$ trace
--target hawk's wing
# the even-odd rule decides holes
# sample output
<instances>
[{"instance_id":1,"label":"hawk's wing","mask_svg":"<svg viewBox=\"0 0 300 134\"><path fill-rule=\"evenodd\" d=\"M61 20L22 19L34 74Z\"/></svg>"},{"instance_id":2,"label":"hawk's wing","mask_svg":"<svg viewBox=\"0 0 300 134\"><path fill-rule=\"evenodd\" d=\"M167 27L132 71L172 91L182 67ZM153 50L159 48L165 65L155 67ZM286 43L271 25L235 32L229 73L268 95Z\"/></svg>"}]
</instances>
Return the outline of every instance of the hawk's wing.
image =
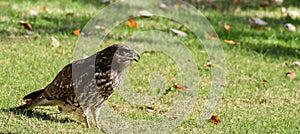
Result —
<instances>
[{"instance_id":1,"label":"hawk's wing","mask_svg":"<svg viewBox=\"0 0 300 134\"><path fill-rule=\"evenodd\" d=\"M76 61L75 61L65 66L58 74L51 83L46 86L43 95L47 100L55 100L66 101L71 104L76 103L77 103L77 100L75 99L76 91L74 90L78 90L94 78L95 66L94 68L95 60L94 55L84 59Z\"/></svg>"}]
</instances>

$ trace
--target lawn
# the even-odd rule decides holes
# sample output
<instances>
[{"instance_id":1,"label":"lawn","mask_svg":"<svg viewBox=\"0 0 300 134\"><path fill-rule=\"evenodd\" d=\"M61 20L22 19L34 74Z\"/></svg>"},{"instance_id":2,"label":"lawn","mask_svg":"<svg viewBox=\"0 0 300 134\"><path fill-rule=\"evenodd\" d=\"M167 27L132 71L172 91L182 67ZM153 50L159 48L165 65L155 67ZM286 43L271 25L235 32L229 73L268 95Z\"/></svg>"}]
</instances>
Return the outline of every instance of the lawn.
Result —
<instances>
[{"instance_id":1,"label":"lawn","mask_svg":"<svg viewBox=\"0 0 300 134\"><path fill-rule=\"evenodd\" d=\"M226 82L224 94L214 114L221 118L221 122L217 124L209 122L203 126L199 125L199 118L210 90L212 76L210 67L203 66L210 61L203 46L199 45L195 37L185 28L181 29L188 33L188 37L181 37L171 34L171 36L183 42L191 52L199 73L200 82L197 88L197 102L185 120L170 132L173 133L300 133L300 91L299 66L292 64L300 59L300 3L296 0L286 0L280 7L271 3L268 7L259 3L252 3L214 2L207 5L202 3L193 3L209 21L218 35L224 50L226 65ZM74 60L74 53L79 36L73 34L74 30L83 29L87 22L95 16L106 5L101 2L91 2L82 0L32 1L9 0L0 2L0 88L0 133L94 133L98 130L84 128L84 123L75 120L71 114L60 114L56 107L39 107L30 111L16 111L9 109L22 104L22 99L26 94L44 87L50 82L63 67ZM136 120L147 119L154 119L168 111L173 103L180 95L186 93L173 87L174 83L181 84L182 79L177 74L179 69L176 65L176 60L172 59L161 53L149 51L141 54L141 62L132 64L127 73L132 86L132 90L142 94L148 92L153 86L158 89L161 85L154 85L160 81L165 81L163 94L158 90L153 90L152 95L161 95L157 102L149 104L142 104L136 105L128 102L117 93L113 95L106 104L111 107L119 114L127 118ZM178 29L181 25L173 21L156 17L135 19L139 27L136 29L127 27L125 22L116 27L104 42L100 50L109 45L126 40L135 30L139 30L155 28L163 30L167 30L171 28ZM255 15L269 23L265 26L254 28L248 20ZM19 21L26 21L31 24L33 30L29 31L18 24ZM287 17L282 11L282 7L299 13L291 17ZM296 26L297 32L292 32L283 26L286 22ZM237 45L225 44L222 40L233 40L241 43ZM297 78L286 77L286 73L294 69ZM60 45L55 48L50 37L57 39ZM162 74L165 79L148 80ZM222 27L225 23L231 27L229 31ZM31 10L36 11L38 15L34 15ZM167 46L170 44L161 44Z\"/></svg>"}]
</instances>

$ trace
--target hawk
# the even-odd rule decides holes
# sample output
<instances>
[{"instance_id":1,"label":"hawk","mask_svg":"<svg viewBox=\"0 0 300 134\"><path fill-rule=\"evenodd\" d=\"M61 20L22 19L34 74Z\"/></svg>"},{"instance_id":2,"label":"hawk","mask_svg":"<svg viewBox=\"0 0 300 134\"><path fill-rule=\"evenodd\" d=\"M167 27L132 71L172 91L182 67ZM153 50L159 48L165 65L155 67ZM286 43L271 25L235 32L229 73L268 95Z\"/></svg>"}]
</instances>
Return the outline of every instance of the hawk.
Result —
<instances>
[{"instance_id":1,"label":"hawk","mask_svg":"<svg viewBox=\"0 0 300 134\"><path fill-rule=\"evenodd\" d=\"M71 63L65 66L58 74L51 83L44 88L26 95L23 99L25 103L17 108L20 109L31 109L37 106L58 106L59 111L66 113L74 113L80 119L84 121L86 127L90 128L88 117L88 113L91 112L95 123L97 124L98 120L98 115L100 108L104 101L108 99L114 91L119 85L122 80L122 76L125 69L130 66L131 62L134 61L138 62L140 56L138 52L132 48L126 45L122 44L115 44L108 47L103 50L96 53L84 59L78 60Z\"/></svg>"}]
</instances>

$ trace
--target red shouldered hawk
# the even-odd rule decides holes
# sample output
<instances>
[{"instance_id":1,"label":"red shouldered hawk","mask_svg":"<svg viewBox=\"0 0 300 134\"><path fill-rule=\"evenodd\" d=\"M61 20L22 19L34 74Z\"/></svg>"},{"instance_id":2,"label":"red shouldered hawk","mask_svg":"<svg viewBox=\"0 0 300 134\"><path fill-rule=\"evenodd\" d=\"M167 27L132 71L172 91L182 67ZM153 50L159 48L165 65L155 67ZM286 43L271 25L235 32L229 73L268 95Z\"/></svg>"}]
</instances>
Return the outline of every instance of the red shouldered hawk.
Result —
<instances>
[{"instance_id":1,"label":"red shouldered hawk","mask_svg":"<svg viewBox=\"0 0 300 134\"><path fill-rule=\"evenodd\" d=\"M138 62L139 58L140 58L139 53L132 48L126 45L115 44L87 58L80 60L75 61L65 66L58 74L51 83L46 86L45 88L31 93L27 95L23 98L25 104L18 107L20 109L31 109L37 106L58 106L58 108L61 112L74 113L84 121L87 128L90 127L87 115L90 110L95 121L97 125L97 119L100 108L104 101L107 100L114 91L119 85L122 79L122 75L125 69L130 65L132 61Z\"/></svg>"}]
</instances>

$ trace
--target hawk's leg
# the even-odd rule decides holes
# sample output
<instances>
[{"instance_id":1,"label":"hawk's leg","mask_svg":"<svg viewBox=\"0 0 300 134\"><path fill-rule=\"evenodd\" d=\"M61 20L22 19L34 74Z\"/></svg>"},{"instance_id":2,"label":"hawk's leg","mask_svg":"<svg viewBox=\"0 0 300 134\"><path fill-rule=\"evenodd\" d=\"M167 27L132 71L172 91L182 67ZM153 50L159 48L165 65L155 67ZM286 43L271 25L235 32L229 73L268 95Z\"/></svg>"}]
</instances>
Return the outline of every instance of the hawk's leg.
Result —
<instances>
[{"instance_id":1,"label":"hawk's leg","mask_svg":"<svg viewBox=\"0 0 300 134\"><path fill-rule=\"evenodd\" d=\"M99 112L100 108L97 108L93 107L89 110L91 110L94 121L98 130L100 130L100 126L99 128L98 123Z\"/></svg>"},{"instance_id":2,"label":"hawk's leg","mask_svg":"<svg viewBox=\"0 0 300 134\"><path fill-rule=\"evenodd\" d=\"M83 115L84 120L86 128L90 128L90 126L88 120L87 115Z\"/></svg>"},{"instance_id":3,"label":"hawk's leg","mask_svg":"<svg viewBox=\"0 0 300 134\"><path fill-rule=\"evenodd\" d=\"M88 121L88 109L83 110L83 108L77 108L75 111L75 115L77 119L84 122L85 123L85 127L88 128L90 128L90 125Z\"/></svg>"}]
</instances>

